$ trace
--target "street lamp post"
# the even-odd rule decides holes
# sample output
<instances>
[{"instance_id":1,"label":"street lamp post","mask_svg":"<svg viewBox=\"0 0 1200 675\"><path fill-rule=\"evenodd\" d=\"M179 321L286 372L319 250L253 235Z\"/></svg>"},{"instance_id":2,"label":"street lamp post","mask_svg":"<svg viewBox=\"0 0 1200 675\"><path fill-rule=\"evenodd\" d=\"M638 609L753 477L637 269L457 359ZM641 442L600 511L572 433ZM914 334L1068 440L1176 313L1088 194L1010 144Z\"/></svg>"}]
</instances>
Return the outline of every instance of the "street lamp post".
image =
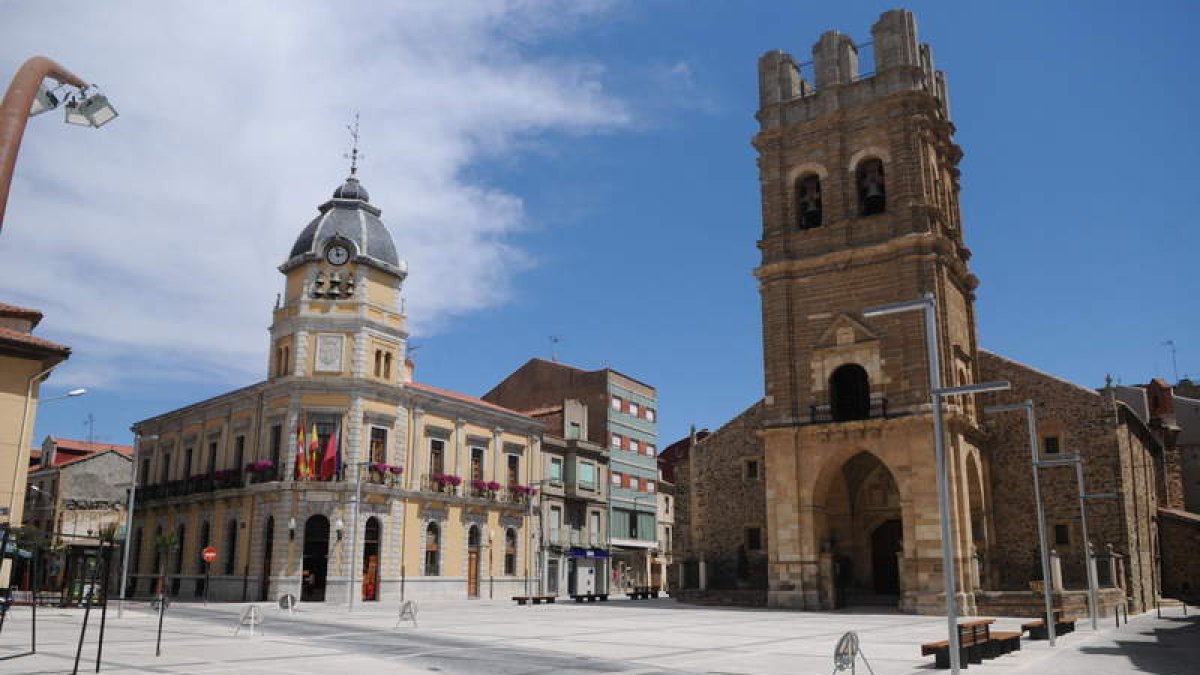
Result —
<instances>
[{"instance_id":1,"label":"street lamp post","mask_svg":"<svg viewBox=\"0 0 1200 675\"><path fill-rule=\"evenodd\" d=\"M133 514L136 501L137 473L141 444L143 440L156 441L160 437L156 434L143 437L140 432L135 434L133 460L131 465L130 482L127 497L127 507L125 533L123 544L120 591L118 605L118 618L122 618L129 571L130 541L132 537ZM206 583L205 591L206 597L208 591Z\"/></svg>"},{"instance_id":2,"label":"street lamp post","mask_svg":"<svg viewBox=\"0 0 1200 675\"><path fill-rule=\"evenodd\" d=\"M1085 493L1083 470L1083 457L1077 454L1066 454L1057 458L1036 460L1036 468L1044 468L1066 466L1074 466L1077 482L1079 501L1085 570L1088 586L1088 599L1090 620L1093 631L1097 630L1098 624L1098 594L1096 578L1087 526L1086 503L1087 499L1095 499L1116 498L1116 495L1104 494L1089 494ZM1047 616L1048 624L1051 618Z\"/></svg>"},{"instance_id":3,"label":"street lamp post","mask_svg":"<svg viewBox=\"0 0 1200 675\"><path fill-rule=\"evenodd\" d=\"M926 336L927 357L934 429L936 474L939 499L940 521L950 663L952 674L957 675L960 670L960 643L957 625L956 585L955 580L956 571L950 515L949 473L944 444L942 401L944 396L979 393L1009 388L1009 383L992 383L943 389L941 385L941 377L936 300L932 293L926 292L921 299L876 307L863 311L863 316L868 318L913 311L922 311Z\"/></svg>"},{"instance_id":4,"label":"street lamp post","mask_svg":"<svg viewBox=\"0 0 1200 675\"><path fill-rule=\"evenodd\" d=\"M2 229L7 202L16 161L28 118L57 107L60 101L55 92L64 87L73 87L76 91L68 95L65 122L97 128L118 116L105 97L77 76L54 61L44 56L34 56L24 62L12 79L0 105L0 229ZM61 83L54 91L47 91L42 84L47 77Z\"/></svg>"},{"instance_id":5,"label":"street lamp post","mask_svg":"<svg viewBox=\"0 0 1200 675\"><path fill-rule=\"evenodd\" d=\"M1049 552L1045 529L1044 510L1039 481L1038 439L1033 400L1028 400L1017 404L988 406L984 410L986 415L1019 410L1024 411L1026 416L1031 456L1031 466L1033 473L1033 482L1043 582L1043 592L1045 608L1045 620L1050 646L1054 647L1056 643L1056 629L1052 614L1052 596Z\"/></svg>"}]
</instances>

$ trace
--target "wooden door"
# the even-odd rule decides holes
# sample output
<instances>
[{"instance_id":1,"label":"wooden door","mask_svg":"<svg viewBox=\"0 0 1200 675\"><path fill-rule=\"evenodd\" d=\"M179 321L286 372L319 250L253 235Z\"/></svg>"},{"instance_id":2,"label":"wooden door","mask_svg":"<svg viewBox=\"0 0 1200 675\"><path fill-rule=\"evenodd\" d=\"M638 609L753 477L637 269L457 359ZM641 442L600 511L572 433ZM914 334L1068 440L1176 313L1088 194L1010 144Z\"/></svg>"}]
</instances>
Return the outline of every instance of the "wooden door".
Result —
<instances>
[{"instance_id":1,"label":"wooden door","mask_svg":"<svg viewBox=\"0 0 1200 675\"><path fill-rule=\"evenodd\" d=\"M475 547L469 548L468 559L468 588L467 590L469 598L479 598L479 549Z\"/></svg>"}]
</instances>

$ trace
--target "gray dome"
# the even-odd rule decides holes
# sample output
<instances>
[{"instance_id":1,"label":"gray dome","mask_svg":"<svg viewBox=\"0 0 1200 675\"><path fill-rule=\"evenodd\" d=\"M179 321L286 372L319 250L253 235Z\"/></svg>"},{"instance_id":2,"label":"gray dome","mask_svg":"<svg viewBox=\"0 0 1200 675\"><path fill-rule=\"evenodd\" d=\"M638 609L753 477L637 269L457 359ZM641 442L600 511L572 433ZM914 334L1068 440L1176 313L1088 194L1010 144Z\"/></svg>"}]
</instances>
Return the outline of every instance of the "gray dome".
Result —
<instances>
[{"instance_id":1,"label":"gray dome","mask_svg":"<svg viewBox=\"0 0 1200 675\"><path fill-rule=\"evenodd\" d=\"M280 269L284 272L304 262L318 258L323 255L327 244L333 237L352 244L356 260L402 276L406 266L400 261L391 235L379 217L381 211L368 202L369 194L353 174L333 192L333 198L318 207L320 214L305 227L296 240L288 259Z\"/></svg>"}]
</instances>

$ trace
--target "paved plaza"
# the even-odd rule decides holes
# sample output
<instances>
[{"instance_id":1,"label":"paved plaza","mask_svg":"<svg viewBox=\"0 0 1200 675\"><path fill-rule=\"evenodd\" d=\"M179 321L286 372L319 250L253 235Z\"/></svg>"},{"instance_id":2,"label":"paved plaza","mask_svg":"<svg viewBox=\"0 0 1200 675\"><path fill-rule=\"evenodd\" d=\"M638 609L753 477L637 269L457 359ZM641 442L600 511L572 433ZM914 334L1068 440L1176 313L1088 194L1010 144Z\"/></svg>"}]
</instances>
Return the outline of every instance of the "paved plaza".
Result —
<instances>
[{"instance_id":1,"label":"paved plaza","mask_svg":"<svg viewBox=\"0 0 1200 675\"><path fill-rule=\"evenodd\" d=\"M145 603L130 604L120 620L112 607L106 631L104 673L510 673L754 673L825 674L833 672L832 652L839 637L848 630L858 631L862 650L877 675L935 672L931 657L919 657L919 644L944 637L944 618L858 611L807 613L752 609L695 607L661 599L585 605L563 604L518 607L510 602L492 601L427 603L419 608L417 628L407 622L397 629L397 606L384 604L348 611L343 607L303 606L291 615L263 604L265 635L233 635L244 605L173 605L166 616L161 657L154 657L156 616ZM1052 651L1045 641L1024 641L1022 651L969 667L975 673L1049 673L1069 675L1147 672L1156 674L1193 673L1200 660L1200 616L1172 606L1158 619L1154 613L1136 616L1118 630L1109 618L1094 632L1083 622ZM0 662L0 673L70 673L83 610L41 609L38 614L38 654ZM0 650L6 655L29 650L30 608L14 608L0 635ZM94 672L99 614L94 612L79 672ZM1017 628L1020 619L999 619L996 629Z\"/></svg>"}]
</instances>

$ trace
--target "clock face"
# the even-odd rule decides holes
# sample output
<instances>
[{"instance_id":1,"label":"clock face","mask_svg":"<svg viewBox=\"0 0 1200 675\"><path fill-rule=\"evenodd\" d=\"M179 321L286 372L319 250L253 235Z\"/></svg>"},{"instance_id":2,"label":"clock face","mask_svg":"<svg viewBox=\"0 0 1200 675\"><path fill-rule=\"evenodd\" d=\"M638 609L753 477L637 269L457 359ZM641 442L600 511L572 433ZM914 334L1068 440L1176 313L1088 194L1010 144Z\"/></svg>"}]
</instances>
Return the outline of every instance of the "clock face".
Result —
<instances>
[{"instance_id":1,"label":"clock face","mask_svg":"<svg viewBox=\"0 0 1200 675\"><path fill-rule=\"evenodd\" d=\"M344 245L336 244L327 249L326 258L332 265L341 265L347 262L349 258L349 251Z\"/></svg>"}]
</instances>

